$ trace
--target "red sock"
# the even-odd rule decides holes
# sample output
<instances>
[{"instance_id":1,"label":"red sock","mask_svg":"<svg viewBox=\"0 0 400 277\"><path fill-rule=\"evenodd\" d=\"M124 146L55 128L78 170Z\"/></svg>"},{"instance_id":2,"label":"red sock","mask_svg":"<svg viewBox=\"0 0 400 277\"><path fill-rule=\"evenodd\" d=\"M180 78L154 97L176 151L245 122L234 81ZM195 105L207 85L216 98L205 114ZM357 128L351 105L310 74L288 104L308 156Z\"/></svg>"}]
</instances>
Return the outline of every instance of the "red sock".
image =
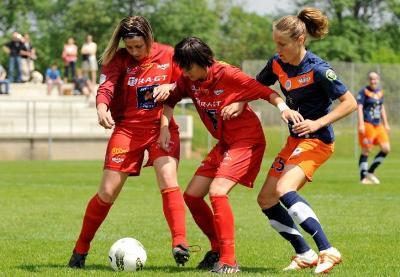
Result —
<instances>
[{"instance_id":1,"label":"red sock","mask_svg":"<svg viewBox=\"0 0 400 277\"><path fill-rule=\"evenodd\" d=\"M210 241L212 251L219 252L219 246L218 239L215 228L214 223L214 216L211 209L207 204L205 200L201 197L197 197L189 195L184 193L183 197L184 197L186 203L191 213L194 220L199 227L208 238Z\"/></svg>"},{"instance_id":2,"label":"red sock","mask_svg":"<svg viewBox=\"0 0 400 277\"><path fill-rule=\"evenodd\" d=\"M228 197L226 194L221 196L210 196L211 202L213 208L214 214L214 221L215 227L217 231L219 241L220 249L220 262L231 265L235 265L236 263L235 253L234 230L234 219L232 210L229 203Z\"/></svg>"},{"instance_id":3,"label":"red sock","mask_svg":"<svg viewBox=\"0 0 400 277\"><path fill-rule=\"evenodd\" d=\"M185 213L184 201L179 187L175 187L173 188L165 189L161 191L163 202L163 211L171 232L172 240L172 248L180 244L181 244L187 247L188 245L186 239Z\"/></svg>"},{"instance_id":4,"label":"red sock","mask_svg":"<svg viewBox=\"0 0 400 277\"><path fill-rule=\"evenodd\" d=\"M107 203L100 199L97 193L88 203L83 221L81 232L75 246L74 250L80 254L84 254L88 252L90 247L90 243L99 227L106 217L113 203Z\"/></svg>"}]
</instances>

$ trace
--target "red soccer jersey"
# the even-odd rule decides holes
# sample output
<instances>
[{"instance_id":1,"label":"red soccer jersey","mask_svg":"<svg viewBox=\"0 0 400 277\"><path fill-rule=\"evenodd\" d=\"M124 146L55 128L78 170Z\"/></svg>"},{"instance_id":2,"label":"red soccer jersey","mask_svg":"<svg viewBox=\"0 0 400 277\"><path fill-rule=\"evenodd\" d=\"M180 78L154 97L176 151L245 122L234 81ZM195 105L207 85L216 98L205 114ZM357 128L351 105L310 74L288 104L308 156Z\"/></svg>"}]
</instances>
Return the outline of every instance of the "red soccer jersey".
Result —
<instances>
[{"instance_id":1,"label":"red soccer jersey","mask_svg":"<svg viewBox=\"0 0 400 277\"><path fill-rule=\"evenodd\" d=\"M128 126L131 128L159 128L162 109L162 103L155 103L152 96L153 88L161 84L166 84L175 82L181 73L180 69L172 60L173 52L173 48L169 46L157 43L153 43L149 56L138 63L124 48L119 49L114 57L108 64L103 66L100 78L100 85L97 92L96 104L104 103L110 108L113 118L118 126Z\"/></svg>"},{"instance_id":2,"label":"red soccer jersey","mask_svg":"<svg viewBox=\"0 0 400 277\"><path fill-rule=\"evenodd\" d=\"M270 94L275 91L261 84L235 67L221 62L215 62L209 69L207 78L204 82L197 81L193 82L188 78L182 75L177 82L177 87L166 102L169 106L173 107L184 97L190 97L193 101L199 114L201 119L211 134L217 139L225 143L230 144L240 141L246 141L252 143L264 143L264 137L261 125L256 115L247 104L242 114L234 119L223 121L220 115L222 108L232 103L240 101L249 101L261 98L268 101Z\"/></svg>"}]
</instances>

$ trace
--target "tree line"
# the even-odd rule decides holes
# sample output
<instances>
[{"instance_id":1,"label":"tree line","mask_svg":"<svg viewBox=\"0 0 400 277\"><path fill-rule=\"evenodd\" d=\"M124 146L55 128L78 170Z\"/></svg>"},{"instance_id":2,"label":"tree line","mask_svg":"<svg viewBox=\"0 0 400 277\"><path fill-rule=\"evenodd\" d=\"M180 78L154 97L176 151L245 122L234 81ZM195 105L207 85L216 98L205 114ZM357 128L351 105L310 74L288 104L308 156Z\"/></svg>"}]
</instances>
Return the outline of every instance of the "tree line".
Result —
<instances>
[{"instance_id":1,"label":"tree line","mask_svg":"<svg viewBox=\"0 0 400 277\"><path fill-rule=\"evenodd\" d=\"M73 37L81 46L86 35L91 34L97 43L100 52L104 49L117 23L127 15L143 15L150 20L157 41L174 45L185 36L194 35L204 39L214 49L218 59L237 65L246 59L266 59L274 54L274 45L271 37L273 20L285 14L294 14L305 6L315 6L326 12L330 19L330 34L321 41L311 41L308 48L327 60L334 61L377 63L400 63L400 0L299 0L293 1L292 10L279 11L275 14L263 15L249 12L232 0L70 0L3 0L0 9L0 43L3 44L11 39L11 32L29 33L38 55L37 68L42 71L55 60L61 63L62 48L68 37ZM7 58L6 53L0 53L0 62L5 66Z\"/></svg>"}]
</instances>

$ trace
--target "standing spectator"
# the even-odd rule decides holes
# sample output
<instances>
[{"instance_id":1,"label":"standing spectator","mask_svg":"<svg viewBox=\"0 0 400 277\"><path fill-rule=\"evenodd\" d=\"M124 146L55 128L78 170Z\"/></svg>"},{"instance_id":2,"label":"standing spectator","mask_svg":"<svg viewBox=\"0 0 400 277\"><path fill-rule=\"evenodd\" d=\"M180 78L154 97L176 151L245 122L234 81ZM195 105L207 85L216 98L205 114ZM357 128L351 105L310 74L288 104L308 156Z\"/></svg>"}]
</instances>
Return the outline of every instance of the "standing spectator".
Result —
<instances>
[{"instance_id":1,"label":"standing spectator","mask_svg":"<svg viewBox=\"0 0 400 277\"><path fill-rule=\"evenodd\" d=\"M78 48L73 38L71 37L67 39L67 44L64 44L64 46L62 54L62 58L64 62L64 81L68 83L69 75L71 75L71 79L72 81L75 77L75 67L77 59L78 52Z\"/></svg>"},{"instance_id":2,"label":"standing spectator","mask_svg":"<svg viewBox=\"0 0 400 277\"><path fill-rule=\"evenodd\" d=\"M88 77L83 75L82 69L77 69L76 73L76 77L74 79L74 95L85 95L88 99L93 89L92 83L88 78Z\"/></svg>"},{"instance_id":3,"label":"standing spectator","mask_svg":"<svg viewBox=\"0 0 400 277\"><path fill-rule=\"evenodd\" d=\"M61 74L57 66L58 65L54 63L51 67L46 70L46 76L47 90L47 94L50 95L54 85L56 85L58 90L59 95L62 95L62 85Z\"/></svg>"},{"instance_id":4,"label":"standing spectator","mask_svg":"<svg viewBox=\"0 0 400 277\"><path fill-rule=\"evenodd\" d=\"M5 77L7 77L7 73L3 66L0 63L0 94L8 94L9 92L9 80ZM4 91L2 88L4 84Z\"/></svg>"},{"instance_id":5,"label":"standing spectator","mask_svg":"<svg viewBox=\"0 0 400 277\"><path fill-rule=\"evenodd\" d=\"M85 42L82 46L81 51L83 63L82 61L83 74L88 77L90 72L91 83L96 84L96 76L98 68L97 59L96 60L97 45L93 40L92 36L88 35Z\"/></svg>"},{"instance_id":6,"label":"standing spectator","mask_svg":"<svg viewBox=\"0 0 400 277\"><path fill-rule=\"evenodd\" d=\"M34 61L36 58L36 50L32 45L31 43L29 34L25 33L22 39L21 61L21 78L23 82L25 82L30 81L32 73L34 70Z\"/></svg>"},{"instance_id":7,"label":"standing spectator","mask_svg":"<svg viewBox=\"0 0 400 277\"><path fill-rule=\"evenodd\" d=\"M9 75L9 80L10 82L14 82L15 78L15 72L16 74L16 81L17 83L21 82L21 58L20 53L22 49L23 46L21 41L22 37L19 33L13 31L12 36L12 40L4 45L3 49L9 56L9 69L8 67Z\"/></svg>"},{"instance_id":8,"label":"standing spectator","mask_svg":"<svg viewBox=\"0 0 400 277\"><path fill-rule=\"evenodd\" d=\"M361 149L361 154L359 160L360 180L362 184L380 184L380 180L374 175L374 172L378 166L382 163L390 151L390 145L388 133L390 128L387 118L386 111L383 103L384 99L383 89L379 86L380 79L379 75L375 72L368 73L369 85L360 90L357 97L358 107L358 122L359 142ZM380 150L374 158L370 167L368 169L368 157L372 149L376 145L380 146Z\"/></svg>"}]
</instances>

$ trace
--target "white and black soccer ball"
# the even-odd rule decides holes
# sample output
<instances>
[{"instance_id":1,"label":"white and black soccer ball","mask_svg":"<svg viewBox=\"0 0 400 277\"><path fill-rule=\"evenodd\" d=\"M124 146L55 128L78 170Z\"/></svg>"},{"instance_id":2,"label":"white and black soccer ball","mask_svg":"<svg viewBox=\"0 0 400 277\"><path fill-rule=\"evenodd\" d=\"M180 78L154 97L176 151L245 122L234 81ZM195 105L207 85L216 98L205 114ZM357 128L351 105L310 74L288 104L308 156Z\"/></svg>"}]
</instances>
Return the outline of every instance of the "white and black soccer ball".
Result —
<instances>
[{"instance_id":1,"label":"white and black soccer ball","mask_svg":"<svg viewBox=\"0 0 400 277\"><path fill-rule=\"evenodd\" d=\"M122 238L115 242L111 247L109 252L109 256L111 267L116 271L135 271L142 270L145 264L147 259L147 255L145 250L142 244L137 240L133 238Z\"/></svg>"}]
</instances>

